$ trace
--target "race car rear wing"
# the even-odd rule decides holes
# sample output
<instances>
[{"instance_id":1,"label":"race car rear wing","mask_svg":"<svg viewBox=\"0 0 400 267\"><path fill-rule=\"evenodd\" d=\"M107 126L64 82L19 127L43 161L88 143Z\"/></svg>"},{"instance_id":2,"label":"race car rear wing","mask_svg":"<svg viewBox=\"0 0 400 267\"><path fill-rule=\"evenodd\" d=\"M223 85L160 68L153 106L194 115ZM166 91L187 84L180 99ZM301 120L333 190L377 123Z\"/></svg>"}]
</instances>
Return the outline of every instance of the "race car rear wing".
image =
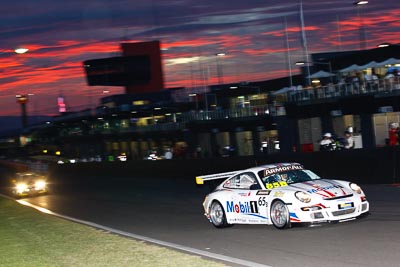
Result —
<instances>
[{"instance_id":1,"label":"race car rear wing","mask_svg":"<svg viewBox=\"0 0 400 267\"><path fill-rule=\"evenodd\" d=\"M196 184L201 185L203 185L205 181L215 180L220 179L226 179L235 175L239 173L239 171L235 171L233 172L229 172L214 174L198 176L196 178Z\"/></svg>"}]
</instances>

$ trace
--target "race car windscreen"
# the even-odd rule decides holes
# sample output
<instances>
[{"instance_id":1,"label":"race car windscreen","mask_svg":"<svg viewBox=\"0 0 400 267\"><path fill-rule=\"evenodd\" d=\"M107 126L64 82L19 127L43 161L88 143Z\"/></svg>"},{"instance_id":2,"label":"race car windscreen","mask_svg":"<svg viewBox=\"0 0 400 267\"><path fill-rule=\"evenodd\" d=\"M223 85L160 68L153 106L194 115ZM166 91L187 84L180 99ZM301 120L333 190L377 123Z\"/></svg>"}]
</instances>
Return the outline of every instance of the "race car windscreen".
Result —
<instances>
[{"instance_id":1,"label":"race car windscreen","mask_svg":"<svg viewBox=\"0 0 400 267\"><path fill-rule=\"evenodd\" d=\"M290 184L309 181L319 179L321 178L310 170L301 169L303 170L290 170L279 172L274 173L267 175L265 171L261 171L260 170L259 175L264 184L268 186L270 184L278 183L281 185Z\"/></svg>"},{"instance_id":2,"label":"race car windscreen","mask_svg":"<svg viewBox=\"0 0 400 267\"><path fill-rule=\"evenodd\" d=\"M17 180L20 180L24 181L29 180L33 180L44 179L44 176L43 175L39 175L34 173L25 173L17 175Z\"/></svg>"}]
</instances>

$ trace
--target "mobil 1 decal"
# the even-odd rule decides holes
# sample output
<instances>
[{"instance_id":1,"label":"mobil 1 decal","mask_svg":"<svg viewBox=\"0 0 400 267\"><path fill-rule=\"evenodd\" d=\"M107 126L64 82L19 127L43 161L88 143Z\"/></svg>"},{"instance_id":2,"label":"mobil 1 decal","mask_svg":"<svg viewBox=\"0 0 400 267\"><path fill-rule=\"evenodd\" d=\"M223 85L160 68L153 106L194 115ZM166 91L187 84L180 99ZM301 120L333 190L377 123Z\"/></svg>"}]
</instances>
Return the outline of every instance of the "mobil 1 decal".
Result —
<instances>
[{"instance_id":1,"label":"mobil 1 decal","mask_svg":"<svg viewBox=\"0 0 400 267\"><path fill-rule=\"evenodd\" d=\"M258 213L257 201L248 201L242 202L240 201L236 203L233 201L227 201L226 204L226 211L229 213L245 214L254 213Z\"/></svg>"}]
</instances>

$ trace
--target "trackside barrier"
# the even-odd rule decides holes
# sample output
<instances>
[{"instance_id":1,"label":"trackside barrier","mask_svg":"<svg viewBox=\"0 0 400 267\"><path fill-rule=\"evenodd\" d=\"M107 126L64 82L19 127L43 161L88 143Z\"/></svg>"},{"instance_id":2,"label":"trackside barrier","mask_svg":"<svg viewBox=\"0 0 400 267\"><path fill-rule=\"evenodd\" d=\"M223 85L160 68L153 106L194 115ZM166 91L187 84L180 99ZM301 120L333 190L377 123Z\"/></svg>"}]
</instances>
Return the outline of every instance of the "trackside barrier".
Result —
<instances>
[{"instance_id":1,"label":"trackside barrier","mask_svg":"<svg viewBox=\"0 0 400 267\"><path fill-rule=\"evenodd\" d=\"M14 161L8 160L0 160L0 166L2 166L10 170L12 170L16 172L21 172L28 171L29 169L29 167L27 163Z\"/></svg>"},{"instance_id":2,"label":"trackside barrier","mask_svg":"<svg viewBox=\"0 0 400 267\"><path fill-rule=\"evenodd\" d=\"M363 184L385 184L400 183L400 147L385 147L371 150L363 149L306 153L275 154L263 156L257 156L222 158L196 159L180 159L153 161L137 160L122 162L98 162L55 165L49 166L49 175L64 183L75 183L112 182L113 178L128 180L158 178L167 184L176 181L194 183L195 176L235 171L269 163L288 162L297 162L314 171L323 178L348 180ZM11 168L20 166L13 166L9 164L7 167ZM3 166L8 165L0 161Z\"/></svg>"}]
</instances>

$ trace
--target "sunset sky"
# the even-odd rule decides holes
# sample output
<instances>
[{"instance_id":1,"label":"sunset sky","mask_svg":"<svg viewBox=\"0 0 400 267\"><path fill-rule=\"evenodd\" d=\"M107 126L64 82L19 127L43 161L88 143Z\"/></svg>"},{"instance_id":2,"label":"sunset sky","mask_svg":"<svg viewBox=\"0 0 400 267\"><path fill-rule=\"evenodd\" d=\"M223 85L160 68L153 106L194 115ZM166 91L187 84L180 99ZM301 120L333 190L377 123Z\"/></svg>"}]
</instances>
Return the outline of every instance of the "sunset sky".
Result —
<instances>
[{"instance_id":1,"label":"sunset sky","mask_svg":"<svg viewBox=\"0 0 400 267\"><path fill-rule=\"evenodd\" d=\"M64 1L56 0L17 1L3 0L1 5L0 30L1 41L0 54L0 116L19 115L20 111L15 98L15 94L31 94L28 109L29 115L57 114L57 96L63 95L72 111L96 106L105 89L111 94L123 93L123 88L98 86L91 87L87 85L82 66L83 60L116 56L120 51L120 42L161 40L163 51L163 68L167 87L191 87L203 85L201 71L207 67L209 74L209 85L218 83L216 53L223 52L227 55L218 59L223 69L223 82L256 81L288 76L288 55L292 63L303 60L299 1L253 0L246 1L206 0L107 0ZM360 49L360 27L364 24L367 48L373 48L382 42L399 43L400 21L400 0L385 1L371 0L367 5L355 6L354 1L334 0L303 0L304 22L309 53L352 50ZM12 51L19 45L30 49L26 54L18 55ZM285 20L287 25L287 36L285 32ZM297 73L297 68L293 65L293 71Z\"/></svg>"}]
</instances>

